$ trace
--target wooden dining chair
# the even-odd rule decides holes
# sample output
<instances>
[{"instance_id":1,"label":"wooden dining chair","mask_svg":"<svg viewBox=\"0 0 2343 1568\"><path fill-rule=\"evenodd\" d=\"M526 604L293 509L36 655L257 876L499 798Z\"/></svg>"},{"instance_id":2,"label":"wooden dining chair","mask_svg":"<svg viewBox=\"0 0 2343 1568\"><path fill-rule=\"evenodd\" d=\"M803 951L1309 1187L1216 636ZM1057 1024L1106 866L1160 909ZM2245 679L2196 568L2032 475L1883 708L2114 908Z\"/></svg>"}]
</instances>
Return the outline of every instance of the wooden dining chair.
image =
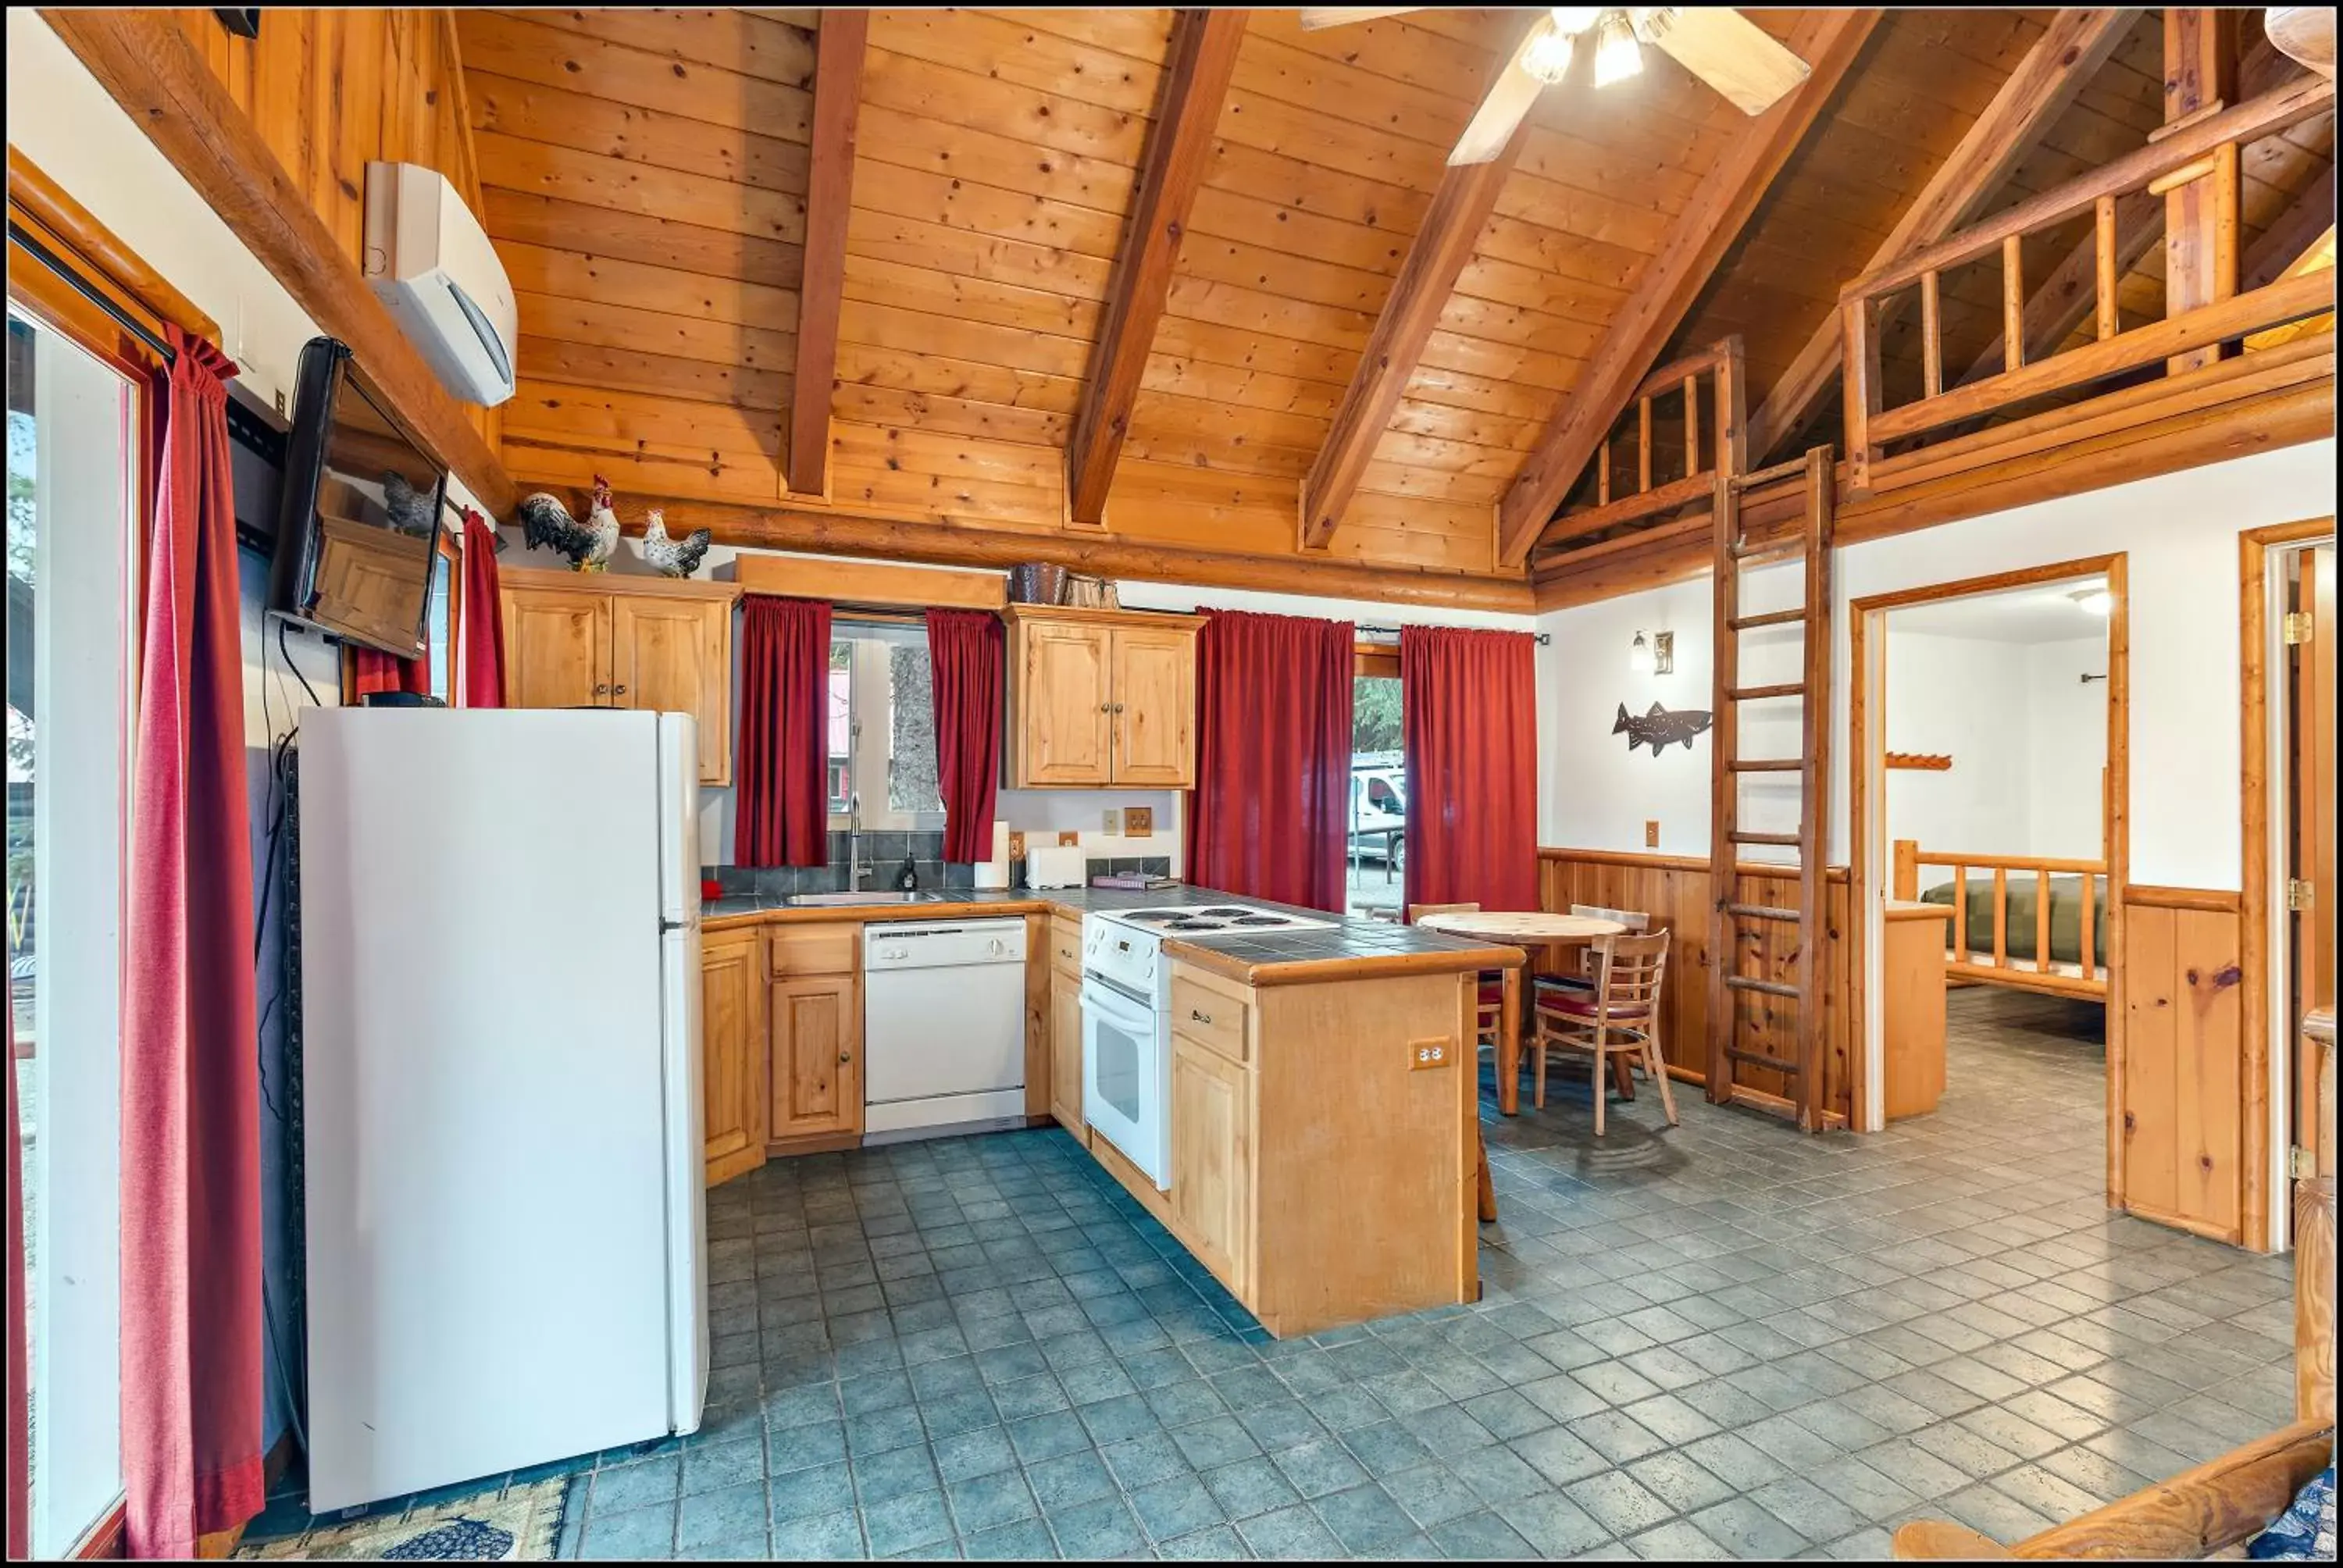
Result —
<instances>
[{"instance_id":1,"label":"wooden dining chair","mask_svg":"<svg viewBox=\"0 0 2343 1568\"><path fill-rule=\"evenodd\" d=\"M1589 992L1544 987L1534 993L1534 1030L1530 1051L1536 1108L1544 1107L1548 1048L1565 1049L1592 1053L1595 1134L1604 1135L1607 1096L1605 1056L1639 1056L1660 1093L1667 1122L1677 1126L1678 1118L1659 1045L1661 996L1670 943L1669 931L1642 935L1607 935L1594 940L1594 985Z\"/></svg>"},{"instance_id":2,"label":"wooden dining chair","mask_svg":"<svg viewBox=\"0 0 2343 1568\"><path fill-rule=\"evenodd\" d=\"M1573 916L1609 920L1624 926L1633 933L1646 933L1651 926L1651 917L1648 912L1573 903L1568 912ZM1549 986L1584 992L1592 991L1594 954L1591 945L1579 950L1577 957L1582 970L1579 974L1539 975L1534 983L1542 987Z\"/></svg>"}]
</instances>

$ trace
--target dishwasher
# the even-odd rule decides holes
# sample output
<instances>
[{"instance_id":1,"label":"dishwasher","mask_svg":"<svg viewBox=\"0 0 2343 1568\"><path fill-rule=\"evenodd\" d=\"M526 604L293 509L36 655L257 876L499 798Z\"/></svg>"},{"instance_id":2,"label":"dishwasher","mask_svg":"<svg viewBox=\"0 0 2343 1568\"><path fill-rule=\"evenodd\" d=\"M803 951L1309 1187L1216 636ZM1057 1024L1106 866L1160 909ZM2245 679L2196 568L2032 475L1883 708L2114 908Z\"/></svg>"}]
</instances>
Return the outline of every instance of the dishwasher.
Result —
<instances>
[{"instance_id":1,"label":"dishwasher","mask_svg":"<svg viewBox=\"0 0 2343 1568\"><path fill-rule=\"evenodd\" d=\"M1024 1123L1026 1074L1026 923L1021 918L867 924L863 946L865 1139L870 1142Z\"/></svg>"}]
</instances>

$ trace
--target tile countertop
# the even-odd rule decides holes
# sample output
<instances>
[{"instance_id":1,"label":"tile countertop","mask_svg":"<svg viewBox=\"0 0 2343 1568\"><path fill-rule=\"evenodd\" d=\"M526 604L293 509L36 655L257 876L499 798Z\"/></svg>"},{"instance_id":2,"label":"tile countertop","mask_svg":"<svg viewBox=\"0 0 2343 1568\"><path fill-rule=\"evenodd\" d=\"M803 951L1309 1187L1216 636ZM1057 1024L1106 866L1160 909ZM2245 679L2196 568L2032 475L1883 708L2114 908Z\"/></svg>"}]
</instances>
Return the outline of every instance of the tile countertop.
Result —
<instances>
[{"instance_id":1,"label":"tile countertop","mask_svg":"<svg viewBox=\"0 0 2343 1568\"><path fill-rule=\"evenodd\" d=\"M703 903L704 928L716 931L760 923L943 920L1046 911L1079 915L1088 911L1238 903L1277 909L1335 923L1320 929L1278 932L1206 943L1167 937L1164 946L1173 956L1252 985L1296 984L1397 974L1472 970L1518 967L1526 956L1516 948L1389 922L1330 916L1325 912L1183 885L1148 891L1090 888L946 892L943 901L900 904L791 906L782 899L738 894Z\"/></svg>"}]
</instances>

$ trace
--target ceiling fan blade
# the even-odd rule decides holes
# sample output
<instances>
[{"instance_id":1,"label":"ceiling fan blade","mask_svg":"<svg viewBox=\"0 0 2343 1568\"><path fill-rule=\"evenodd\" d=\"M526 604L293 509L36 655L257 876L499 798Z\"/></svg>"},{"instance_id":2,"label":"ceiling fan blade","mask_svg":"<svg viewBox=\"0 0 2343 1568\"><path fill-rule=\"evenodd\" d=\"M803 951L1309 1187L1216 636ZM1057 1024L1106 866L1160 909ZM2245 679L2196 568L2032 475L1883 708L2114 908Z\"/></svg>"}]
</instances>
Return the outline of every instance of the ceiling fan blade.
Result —
<instances>
[{"instance_id":1,"label":"ceiling fan blade","mask_svg":"<svg viewBox=\"0 0 2343 1568\"><path fill-rule=\"evenodd\" d=\"M1735 9L1722 7L1683 6L1668 8L1651 18L1649 40L1749 116L1760 115L1805 80L1809 74L1809 65Z\"/></svg>"},{"instance_id":2,"label":"ceiling fan blade","mask_svg":"<svg viewBox=\"0 0 2343 1568\"><path fill-rule=\"evenodd\" d=\"M1545 84L1528 71L1523 63L1533 42L1545 30L1544 21L1531 28L1493 83L1446 160L1450 166L1489 162L1503 151L1531 108Z\"/></svg>"},{"instance_id":3,"label":"ceiling fan blade","mask_svg":"<svg viewBox=\"0 0 2343 1568\"><path fill-rule=\"evenodd\" d=\"M1305 31L1313 31L1384 17L1409 14L1421 7L1334 6L1302 8L1298 14L1299 26Z\"/></svg>"}]
</instances>

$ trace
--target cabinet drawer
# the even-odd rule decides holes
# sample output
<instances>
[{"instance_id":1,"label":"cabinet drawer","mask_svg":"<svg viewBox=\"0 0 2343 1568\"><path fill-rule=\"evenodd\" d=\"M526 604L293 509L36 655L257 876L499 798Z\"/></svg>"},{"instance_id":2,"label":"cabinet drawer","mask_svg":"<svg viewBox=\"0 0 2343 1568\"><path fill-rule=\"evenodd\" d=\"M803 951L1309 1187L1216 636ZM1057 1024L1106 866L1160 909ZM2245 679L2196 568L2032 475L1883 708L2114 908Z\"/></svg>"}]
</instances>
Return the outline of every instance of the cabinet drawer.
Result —
<instances>
[{"instance_id":1,"label":"cabinet drawer","mask_svg":"<svg viewBox=\"0 0 2343 1568\"><path fill-rule=\"evenodd\" d=\"M852 923L776 927L770 933L769 957L770 971L774 976L853 973L858 968L860 926Z\"/></svg>"},{"instance_id":2,"label":"cabinet drawer","mask_svg":"<svg viewBox=\"0 0 2343 1568\"><path fill-rule=\"evenodd\" d=\"M1225 992L1202 985L1186 975L1175 972L1171 987L1172 1029L1239 1063L1247 1061L1247 1003Z\"/></svg>"},{"instance_id":3,"label":"cabinet drawer","mask_svg":"<svg viewBox=\"0 0 2343 1568\"><path fill-rule=\"evenodd\" d=\"M1049 940L1051 963L1058 969L1079 977L1081 967L1081 929L1079 923L1053 919L1051 923Z\"/></svg>"}]
</instances>

